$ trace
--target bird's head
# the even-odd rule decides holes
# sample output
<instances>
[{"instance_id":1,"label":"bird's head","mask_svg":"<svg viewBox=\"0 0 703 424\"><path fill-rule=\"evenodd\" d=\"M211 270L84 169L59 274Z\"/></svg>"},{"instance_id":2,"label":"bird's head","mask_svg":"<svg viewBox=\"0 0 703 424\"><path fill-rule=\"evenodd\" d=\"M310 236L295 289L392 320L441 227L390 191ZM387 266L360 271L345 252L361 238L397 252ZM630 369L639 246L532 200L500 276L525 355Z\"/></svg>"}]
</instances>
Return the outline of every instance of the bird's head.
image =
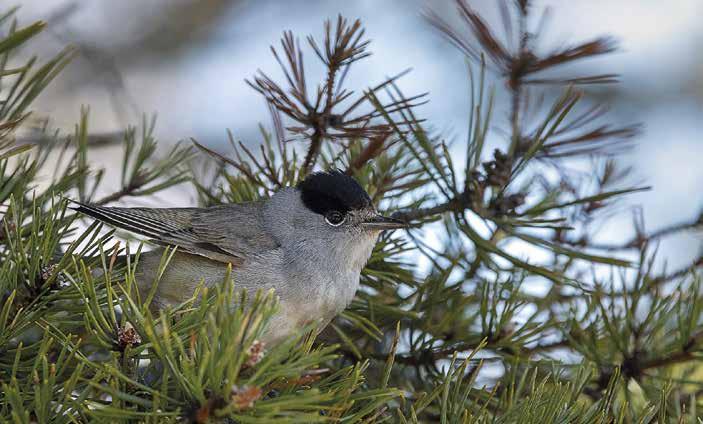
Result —
<instances>
[{"instance_id":1,"label":"bird's head","mask_svg":"<svg viewBox=\"0 0 703 424\"><path fill-rule=\"evenodd\" d=\"M318 172L310 175L297 186L303 204L306 209L316 215L318 221L333 230L342 231L377 234L384 230L391 230L405 227L407 225L402 221L381 215L374 206L368 194L355 179L337 170L323 172Z\"/></svg>"},{"instance_id":2,"label":"bird's head","mask_svg":"<svg viewBox=\"0 0 703 424\"><path fill-rule=\"evenodd\" d=\"M355 179L339 171L334 170L314 173L308 176L293 189L288 189L276 194L273 198L280 224L279 230L287 234L283 238L307 246L318 246L322 249L350 254L365 262L368 258L380 232L406 227L403 221L381 215L374 206L368 194Z\"/></svg>"}]
</instances>

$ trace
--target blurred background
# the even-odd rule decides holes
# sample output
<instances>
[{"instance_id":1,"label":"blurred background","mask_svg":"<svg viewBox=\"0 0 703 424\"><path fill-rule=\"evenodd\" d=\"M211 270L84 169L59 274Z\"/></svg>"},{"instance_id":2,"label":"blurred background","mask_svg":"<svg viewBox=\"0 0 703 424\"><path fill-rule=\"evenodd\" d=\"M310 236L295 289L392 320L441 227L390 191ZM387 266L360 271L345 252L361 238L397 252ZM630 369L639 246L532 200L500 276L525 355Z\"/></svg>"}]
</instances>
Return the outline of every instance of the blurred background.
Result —
<instances>
[{"instance_id":1,"label":"blurred background","mask_svg":"<svg viewBox=\"0 0 703 424\"><path fill-rule=\"evenodd\" d=\"M346 85L358 92L408 68L414 69L398 83L405 93L413 94L428 91L430 102L418 110L431 126L459 144L465 138L468 109L468 84L465 58L422 18L427 7L452 22L455 4L448 0L360 0L354 1L274 0L153 0L138 2L47 0L20 1L19 19L25 23L42 18L50 25L32 49L45 58L71 43L79 48L78 57L34 104L40 116L51 116L53 125L70 133L83 105L90 106L90 131L109 134L139 123L143 114L158 114L156 134L163 145L192 137L211 147L226 151L226 128L245 143L259 143L258 123L270 124L264 99L243 81L261 69L277 80L282 76L268 46L279 43L281 32L289 29L303 39L308 33L321 38L323 21L338 14L361 19L371 40L371 57L355 65ZM697 0L662 1L658 0L604 0L534 1L535 8L552 8L545 38L551 48L609 33L620 42L619 52L577 64L587 73L620 73L622 83L589 90L589 94L607 100L614 112L609 119L619 124L642 122L645 128L634 149L623 155L623 160L634 167L639 180L654 187L651 191L628 196L628 203L642 205L648 230L696 218L703 203L703 171L702 116L703 28L699 24L703 3ZM696 235L680 234L665 240L661 249L672 268L685 264L699 253L700 243ZM610 222L606 235L618 240L631 235L629 213ZM491 22L500 22L495 0L472 0L470 4ZM498 98L494 126L505 126L508 107L504 99ZM185 206L193 202L187 199L166 199L170 206ZM120 156L107 154L101 158L109 168L111 158ZM311 82L316 76L314 66L309 73ZM313 66L312 53L306 62Z\"/></svg>"}]
</instances>

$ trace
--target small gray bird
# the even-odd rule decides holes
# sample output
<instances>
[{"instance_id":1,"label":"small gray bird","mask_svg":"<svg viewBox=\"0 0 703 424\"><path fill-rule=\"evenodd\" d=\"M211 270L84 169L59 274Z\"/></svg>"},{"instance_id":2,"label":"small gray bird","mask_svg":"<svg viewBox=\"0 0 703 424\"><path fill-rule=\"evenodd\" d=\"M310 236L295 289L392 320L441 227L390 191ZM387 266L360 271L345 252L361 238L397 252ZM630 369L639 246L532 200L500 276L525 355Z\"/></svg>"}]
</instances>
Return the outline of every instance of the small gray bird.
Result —
<instances>
[{"instance_id":1,"label":"small gray bird","mask_svg":"<svg viewBox=\"0 0 703 424\"><path fill-rule=\"evenodd\" d=\"M267 343L273 343L316 320L322 326L347 307L358 288L361 270L365 265L381 231L405 227L405 223L378 213L365 190L352 178L339 171L313 173L296 186L282 189L267 200L202 208L133 208L101 207L79 204L76 210L111 225L149 237L160 246L179 246L158 284L154 301L157 308L178 304L189 298L203 278L206 286L212 286L224 281L228 263L232 265L234 284L252 293L259 289L274 289L279 299L280 311L272 318L264 338ZM164 248L161 247L141 255L136 274L140 291L147 293L154 283Z\"/></svg>"}]
</instances>

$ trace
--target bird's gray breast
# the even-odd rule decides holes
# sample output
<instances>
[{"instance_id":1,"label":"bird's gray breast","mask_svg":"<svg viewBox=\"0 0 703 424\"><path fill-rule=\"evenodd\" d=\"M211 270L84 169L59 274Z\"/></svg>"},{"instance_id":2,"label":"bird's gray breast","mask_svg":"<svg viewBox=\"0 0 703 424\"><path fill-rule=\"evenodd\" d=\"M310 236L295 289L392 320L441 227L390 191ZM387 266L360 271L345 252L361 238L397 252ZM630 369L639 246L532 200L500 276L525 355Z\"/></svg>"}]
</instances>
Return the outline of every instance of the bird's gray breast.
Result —
<instances>
[{"instance_id":1,"label":"bird's gray breast","mask_svg":"<svg viewBox=\"0 0 703 424\"><path fill-rule=\"evenodd\" d=\"M361 268L342 260L337 260L329 251L319 255L310 252L285 262L283 273L288 284L281 288L283 292L279 296L281 300L281 307L287 310L284 314L297 323L302 324L315 320L328 321L345 309L353 298L358 287Z\"/></svg>"},{"instance_id":2,"label":"bird's gray breast","mask_svg":"<svg viewBox=\"0 0 703 424\"><path fill-rule=\"evenodd\" d=\"M268 289L273 288L279 302L279 309L269 323L266 338L267 342L274 342L299 331L308 325L324 325L346 308L353 298L359 284L360 270L345 265L325 263L321 255L309 254L303 259L297 255L292 259L281 250L277 250L269 255L262 255L249 261L245 267L235 270L235 282L240 281L239 286L249 290L260 288Z\"/></svg>"}]
</instances>

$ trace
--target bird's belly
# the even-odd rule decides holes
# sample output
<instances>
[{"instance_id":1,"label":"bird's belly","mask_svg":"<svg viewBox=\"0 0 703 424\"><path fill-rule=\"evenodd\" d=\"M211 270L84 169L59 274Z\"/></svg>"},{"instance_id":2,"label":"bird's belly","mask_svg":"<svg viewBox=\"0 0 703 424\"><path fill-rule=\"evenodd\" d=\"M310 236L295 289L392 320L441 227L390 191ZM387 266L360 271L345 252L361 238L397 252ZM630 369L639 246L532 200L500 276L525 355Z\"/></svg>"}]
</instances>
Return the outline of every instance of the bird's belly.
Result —
<instances>
[{"instance_id":1,"label":"bird's belly","mask_svg":"<svg viewBox=\"0 0 703 424\"><path fill-rule=\"evenodd\" d=\"M291 296L291 307L299 310L302 315L307 314L311 314L322 317L330 315L334 316L344 310L352 300L359 284L359 273L353 273L346 275L342 274L335 277L330 277L325 279L313 280L302 284L299 295Z\"/></svg>"},{"instance_id":2,"label":"bird's belly","mask_svg":"<svg viewBox=\"0 0 703 424\"><path fill-rule=\"evenodd\" d=\"M293 272L274 258L258 258L243 267L231 270L235 287L247 290L253 299L254 292L259 289L267 290L273 289L279 301L279 310L271 319L263 341L273 342L303 329L310 324L325 325L346 308L353 298L359 284L359 273L345 270L332 273ZM225 278L227 267L221 263L179 252L167 268L157 287L155 306L159 308L180 303L190 297L199 281L204 280L206 286L221 284ZM151 287L158 264L159 254L148 252L152 255L145 255L148 260L141 263L139 275L142 287Z\"/></svg>"},{"instance_id":3,"label":"bird's belly","mask_svg":"<svg viewBox=\"0 0 703 424\"><path fill-rule=\"evenodd\" d=\"M300 331L316 328L321 329L346 308L353 298L357 287L359 279L358 274L354 279L350 278L315 284L308 284L307 288L294 295L279 296L279 312L270 320L267 338L271 341L279 340Z\"/></svg>"}]
</instances>

